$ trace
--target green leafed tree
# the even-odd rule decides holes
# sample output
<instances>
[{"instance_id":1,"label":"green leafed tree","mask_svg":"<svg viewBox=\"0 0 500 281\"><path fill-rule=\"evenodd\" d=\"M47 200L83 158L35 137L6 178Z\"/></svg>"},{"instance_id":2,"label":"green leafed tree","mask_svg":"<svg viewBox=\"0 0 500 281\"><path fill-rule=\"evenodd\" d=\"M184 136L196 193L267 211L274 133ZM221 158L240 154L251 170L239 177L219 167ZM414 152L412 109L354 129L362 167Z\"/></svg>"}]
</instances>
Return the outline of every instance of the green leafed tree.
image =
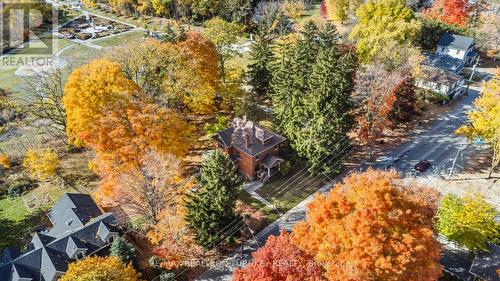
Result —
<instances>
[{"instance_id":1,"label":"green leafed tree","mask_svg":"<svg viewBox=\"0 0 500 281\"><path fill-rule=\"evenodd\" d=\"M121 237L117 237L113 242L110 248L110 255L113 256L118 257L122 262L127 264L131 262L133 259L135 254L135 250L134 246L123 238Z\"/></svg>"},{"instance_id":2,"label":"green leafed tree","mask_svg":"<svg viewBox=\"0 0 500 281\"><path fill-rule=\"evenodd\" d=\"M366 63L372 62L379 53L392 44L397 44L401 46L412 43L417 39L420 29L420 25L411 10L405 6L405 1L399 0L370 0L359 7L356 12L358 22L349 37L355 40L358 54L361 60Z\"/></svg>"},{"instance_id":3,"label":"green leafed tree","mask_svg":"<svg viewBox=\"0 0 500 281\"><path fill-rule=\"evenodd\" d=\"M218 17L214 17L206 22L203 34L215 44L219 57L219 65L222 79L225 83L226 69L226 61L238 54L233 45L237 43L239 38L243 33L243 26L237 23L232 22L228 22Z\"/></svg>"},{"instance_id":4,"label":"green leafed tree","mask_svg":"<svg viewBox=\"0 0 500 281\"><path fill-rule=\"evenodd\" d=\"M493 206L488 203L481 196L467 196L462 198L451 194L443 197L442 201L437 213L436 229L443 235L449 239L471 250L482 250L486 249L488 243L498 242L500 238L500 224L495 218L499 215Z\"/></svg>"},{"instance_id":5,"label":"green leafed tree","mask_svg":"<svg viewBox=\"0 0 500 281\"><path fill-rule=\"evenodd\" d=\"M334 26L328 24L320 30L314 25L307 24L301 39L286 48L276 63L272 81L273 93L273 106L275 113L277 126L282 133L289 139L292 146L300 156L308 160L310 171L317 174L322 173L330 173L336 169L338 160L344 156L348 145L347 134L353 124L352 118L350 114L351 108L350 95L353 89L353 76L357 65L355 55L350 49L343 46L338 42L338 35Z\"/></svg>"},{"instance_id":6,"label":"green leafed tree","mask_svg":"<svg viewBox=\"0 0 500 281\"><path fill-rule=\"evenodd\" d=\"M252 48L250 55L251 55L253 62L249 66L248 77L249 75L249 85L252 86L254 92L261 96L267 95L270 89L270 81L272 76L271 67L271 62L273 61L274 57L271 47L271 41L268 35L262 33L256 37L256 41Z\"/></svg>"},{"instance_id":7,"label":"green leafed tree","mask_svg":"<svg viewBox=\"0 0 500 281\"><path fill-rule=\"evenodd\" d=\"M186 218L189 223L191 228L194 229L196 241L202 246L206 248L211 248L220 242L220 240L227 236L227 230L232 228L227 226L233 222L237 217L234 211L235 207L235 203L241 189L241 184L237 176L236 168L230 160L228 155L220 150L214 150L209 153L202 163L200 171L200 177L198 181L198 189L189 195L186 204L187 213Z\"/></svg>"}]
</instances>

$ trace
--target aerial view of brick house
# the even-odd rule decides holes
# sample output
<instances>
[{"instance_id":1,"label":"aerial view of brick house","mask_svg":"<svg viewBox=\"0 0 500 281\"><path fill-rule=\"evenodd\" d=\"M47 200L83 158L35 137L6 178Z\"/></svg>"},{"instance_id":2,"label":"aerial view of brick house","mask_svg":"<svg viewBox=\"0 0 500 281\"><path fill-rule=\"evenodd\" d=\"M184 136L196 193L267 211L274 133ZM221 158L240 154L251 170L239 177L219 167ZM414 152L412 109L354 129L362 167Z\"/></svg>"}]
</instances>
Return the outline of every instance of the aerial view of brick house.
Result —
<instances>
[{"instance_id":1,"label":"aerial view of brick house","mask_svg":"<svg viewBox=\"0 0 500 281\"><path fill-rule=\"evenodd\" d=\"M259 180L264 182L274 175L279 172L280 166L284 161L279 155L280 148L286 139L282 136L273 132L268 129L255 124L251 121L245 119L235 118L232 122L230 127L213 135L212 138L216 143L217 147L229 153L231 159L238 168L240 172L246 176L250 180Z\"/></svg>"}]
</instances>

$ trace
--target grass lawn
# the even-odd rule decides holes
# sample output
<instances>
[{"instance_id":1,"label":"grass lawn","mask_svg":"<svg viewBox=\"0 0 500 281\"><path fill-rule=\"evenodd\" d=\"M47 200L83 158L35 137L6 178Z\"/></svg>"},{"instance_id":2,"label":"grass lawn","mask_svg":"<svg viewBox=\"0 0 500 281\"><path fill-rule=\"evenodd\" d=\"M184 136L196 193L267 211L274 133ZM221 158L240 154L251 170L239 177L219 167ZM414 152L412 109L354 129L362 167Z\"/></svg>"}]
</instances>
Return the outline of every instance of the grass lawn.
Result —
<instances>
[{"instance_id":1,"label":"grass lawn","mask_svg":"<svg viewBox=\"0 0 500 281\"><path fill-rule=\"evenodd\" d=\"M96 58L103 54L102 50L95 49L84 45L73 45L73 46L65 50L60 54L60 58L69 62L72 66L76 67L83 64L87 63L94 58Z\"/></svg>"},{"instance_id":2,"label":"grass lawn","mask_svg":"<svg viewBox=\"0 0 500 281\"><path fill-rule=\"evenodd\" d=\"M246 204L251 206L261 211L266 215L266 219L270 222L272 222L276 220L279 216L279 214L265 206L263 203L254 198L248 193L246 191L242 191L239 196L238 199Z\"/></svg>"},{"instance_id":3,"label":"grass lawn","mask_svg":"<svg viewBox=\"0 0 500 281\"><path fill-rule=\"evenodd\" d=\"M9 246L21 249L25 248L27 241L31 238L30 233L33 228L41 224L44 218L44 213L40 210L30 212L21 198L17 198L12 200L5 197L0 197L0 249L2 249Z\"/></svg>"},{"instance_id":4,"label":"grass lawn","mask_svg":"<svg viewBox=\"0 0 500 281\"><path fill-rule=\"evenodd\" d=\"M293 168L287 176L283 176L279 174L272 178L270 182L267 183L256 192L273 204L279 206L282 212L291 209L310 195L313 194L322 186L323 182L319 177L312 176L304 169L305 165L304 163L300 163Z\"/></svg>"},{"instance_id":5,"label":"grass lawn","mask_svg":"<svg viewBox=\"0 0 500 281\"><path fill-rule=\"evenodd\" d=\"M28 59L28 63L31 58L45 57L50 57L51 55L56 53L63 48L73 43L67 40L61 39L53 39L53 47L52 54L48 54L46 55L42 54L38 55L29 54L29 49L20 49L14 53L9 54L7 55L1 56L2 64L0 64L0 88L10 89L14 92L21 90L19 86L22 79L15 75L15 72L19 66L22 66L24 62ZM35 43L31 45L34 47L42 47L41 43ZM2 63L7 61L9 63Z\"/></svg>"},{"instance_id":6,"label":"grass lawn","mask_svg":"<svg viewBox=\"0 0 500 281\"><path fill-rule=\"evenodd\" d=\"M245 52L247 53L243 53L242 56L236 56L230 59L227 63L228 69L231 68L237 68L235 69L241 68L246 71L248 71L248 65L252 62L250 54L250 52Z\"/></svg>"},{"instance_id":7,"label":"grass lawn","mask_svg":"<svg viewBox=\"0 0 500 281\"><path fill-rule=\"evenodd\" d=\"M144 31L132 31L125 33L110 37L106 37L101 39L94 40L92 44L98 45L104 47L108 47L124 45L128 43L140 40L145 37L144 36Z\"/></svg>"}]
</instances>

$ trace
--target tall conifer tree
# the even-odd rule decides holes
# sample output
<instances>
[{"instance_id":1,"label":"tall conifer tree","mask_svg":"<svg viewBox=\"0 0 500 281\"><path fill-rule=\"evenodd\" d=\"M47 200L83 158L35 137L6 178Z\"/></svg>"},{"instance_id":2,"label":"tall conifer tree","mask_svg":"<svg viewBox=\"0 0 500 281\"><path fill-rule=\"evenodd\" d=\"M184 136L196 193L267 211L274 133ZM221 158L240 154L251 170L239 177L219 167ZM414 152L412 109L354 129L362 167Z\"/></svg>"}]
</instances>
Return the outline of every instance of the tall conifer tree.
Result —
<instances>
[{"instance_id":1,"label":"tall conifer tree","mask_svg":"<svg viewBox=\"0 0 500 281\"><path fill-rule=\"evenodd\" d=\"M268 35L261 31L261 34L257 35L255 44L252 47L251 55L253 63L249 65L249 69L248 73L249 77L249 85L252 86L254 92L261 96L267 95L270 90L270 82L272 73L271 72L270 65L274 57L271 47L271 41Z\"/></svg>"},{"instance_id":2,"label":"tall conifer tree","mask_svg":"<svg viewBox=\"0 0 500 281\"><path fill-rule=\"evenodd\" d=\"M190 225L196 232L196 241L202 246L206 248L211 248L223 238L227 226L237 218L237 216L234 211L236 199L241 189L241 184L237 177L236 168L229 158L227 154L219 150L214 150L209 153L207 157L203 162L200 170L199 189L189 196L186 204L187 212L186 218Z\"/></svg>"},{"instance_id":3,"label":"tall conifer tree","mask_svg":"<svg viewBox=\"0 0 500 281\"><path fill-rule=\"evenodd\" d=\"M278 129L290 140L292 146L300 156L308 160L310 171L316 174L332 172L332 165L345 154L346 136L352 125L350 96L353 88L353 77L356 67L356 60L353 51L339 45L337 31L333 25L328 24L320 30L312 23L307 23L304 28L301 39L284 49L280 58L276 61L272 79L273 95L273 105Z\"/></svg>"}]
</instances>

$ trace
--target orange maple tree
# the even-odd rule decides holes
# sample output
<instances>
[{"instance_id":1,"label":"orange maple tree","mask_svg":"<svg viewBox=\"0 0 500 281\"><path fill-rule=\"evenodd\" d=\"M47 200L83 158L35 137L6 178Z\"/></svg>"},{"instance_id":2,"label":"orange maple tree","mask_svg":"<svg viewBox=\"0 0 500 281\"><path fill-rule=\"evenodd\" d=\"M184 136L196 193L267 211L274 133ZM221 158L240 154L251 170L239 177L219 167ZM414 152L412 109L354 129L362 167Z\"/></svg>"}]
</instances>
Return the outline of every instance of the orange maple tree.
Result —
<instances>
[{"instance_id":1,"label":"orange maple tree","mask_svg":"<svg viewBox=\"0 0 500 281\"><path fill-rule=\"evenodd\" d=\"M324 264L325 276L330 280L436 280L443 273L439 263L440 249L432 223L438 196L436 192L428 188L404 185L396 173L369 170L363 173L349 175L341 184L337 184L328 195L319 195L309 204L306 219L294 228L292 241L307 254L313 256L317 262Z\"/></svg>"},{"instance_id":2,"label":"orange maple tree","mask_svg":"<svg viewBox=\"0 0 500 281\"><path fill-rule=\"evenodd\" d=\"M423 15L428 18L435 19L447 24L462 26L466 26L469 18L469 14L467 10L467 0L436 0L431 8L424 10Z\"/></svg>"},{"instance_id":3,"label":"orange maple tree","mask_svg":"<svg viewBox=\"0 0 500 281\"><path fill-rule=\"evenodd\" d=\"M121 172L136 166L140 163L140 159L152 149L160 153L169 153L179 157L184 156L192 142L194 128L186 122L173 110L164 108L154 102L152 98L144 93L134 82L126 78L117 63L108 60L102 59L93 61L75 70L68 79L63 99L67 113L67 131L69 139L75 144L91 148L96 152L96 157L93 162L95 169L103 179L101 186L102 194L106 197L112 197L116 183L116 176Z\"/></svg>"},{"instance_id":4,"label":"orange maple tree","mask_svg":"<svg viewBox=\"0 0 500 281\"><path fill-rule=\"evenodd\" d=\"M253 261L244 268L235 270L232 281L283 281L302 280L313 281L326 280L323 276L323 271L321 267L313 261L311 256L307 255L290 241L290 234L283 232L278 236L270 236L264 246L252 254Z\"/></svg>"},{"instance_id":5,"label":"orange maple tree","mask_svg":"<svg viewBox=\"0 0 500 281\"><path fill-rule=\"evenodd\" d=\"M196 66L199 72L206 80L208 85L210 85L215 90L219 88L220 80L218 79L220 76L218 64L218 54L215 46L210 40L206 38L198 32L191 31L187 33L187 39L176 44L181 48L186 51L191 58L191 62L196 61Z\"/></svg>"}]
</instances>

